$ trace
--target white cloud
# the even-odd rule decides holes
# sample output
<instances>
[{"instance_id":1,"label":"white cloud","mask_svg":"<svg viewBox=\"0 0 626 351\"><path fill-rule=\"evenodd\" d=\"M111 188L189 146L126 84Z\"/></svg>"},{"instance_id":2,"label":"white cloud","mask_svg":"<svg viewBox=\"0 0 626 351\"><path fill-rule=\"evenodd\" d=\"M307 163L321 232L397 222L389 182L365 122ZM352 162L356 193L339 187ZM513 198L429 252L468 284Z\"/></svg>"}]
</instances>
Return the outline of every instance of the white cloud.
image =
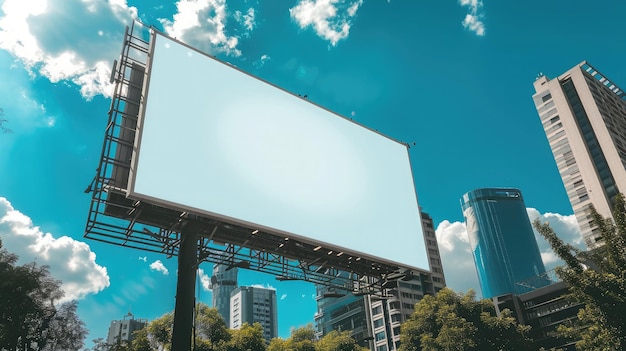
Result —
<instances>
[{"instance_id":1,"label":"white cloud","mask_svg":"<svg viewBox=\"0 0 626 351\"><path fill-rule=\"evenodd\" d=\"M296 6L290 9L290 15L302 29L312 27L319 36L328 41L334 46L341 40L347 38L352 24L351 20L355 17L358 10L363 3L363 0L352 1L344 0L301 0Z\"/></svg>"},{"instance_id":2,"label":"white cloud","mask_svg":"<svg viewBox=\"0 0 626 351\"><path fill-rule=\"evenodd\" d=\"M286 299L288 295L286 294L282 294L280 298L281 301L285 299L285 297Z\"/></svg>"},{"instance_id":3,"label":"white cloud","mask_svg":"<svg viewBox=\"0 0 626 351\"><path fill-rule=\"evenodd\" d=\"M464 222L451 222L444 220L435 228L447 285L454 290L464 292L471 288L473 289L480 295L481 292L467 233Z\"/></svg>"},{"instance_id":4,"label":"white cloud","mask_svg":"<svg viewBox=\"0 0 626 351\"><path fill-rule=\"evenodd\" d=\"M482 0L459 0L460 5L464 7L468 8L468 12L463 21L462 20L462 25L467 29L473 32L479 36L484 36L486 32L484 22L481 20L484 16L482 9L483 5Z\"/></svg>"},{"instance_id":5,"label":"white cloud","mask_svg":"<svg viewBox=\"0 0 626 351\"><path fill-rule=\"evenodd\" d=\"M266 289L275 290L277 289L268 284L262 285L264 284L254 284L250 286L253 287Z\"/></svg>"},{"instance_id":6,"label":"white cloud","mask_svg":"<svg viewBox=\"0 0 626 351\"><path fill-rule=\"evenodd\" d=\"M259 59L253 62L253 64L256 68L260 68L264 66L265 64L271 60L271 58L269 55L265 54L263 54Z\"/></svg>"},{"instance_id":7,"label":"white cloud","mask_svg":"<svg viewBox=\"0 0 626 351\"><path fill-rule=\"evenodd\" d=\"M141 261L146 262L147 262L147 256L140 256L138 259Z\"/></svg>"},{"instance_id":8,"label":"white cloud","mask_svg":"<svg viewBox=\"0 0 626 351\"><path fill-rule=\"evenodd\" d=\"M527 208L528 215L531 222L538 218L542 222L548 222L560 239L580 249L586 249L574 214L565 216L557 213L546 213L542 214L537 210L533 208ZM563 263L552 250L546 240L533 228L542 257L547 270L550 270Z\"/></svg>"},{"instance_id":9,"label":"white cloud","mask_svg":"<svg viewBox=\"0 0 626 351\"><path fill-rule=\"evenodd\" d=\"M240 11L236 11L234 16L238 23L240 23L248 32L247 34L253 30L256 25L255 20L255 12L254 8L249 8L245 14Z\"/></svg>"},{"instance_id":10,"label":"white cloud","mask_svg":"<svg viewBox=\"0 0 626 351\"><path fill-rule=\"evenodd\" d=\"M109 82L110 70L110 62L118 56L123 42L123 28L137 18L137 8L127 6L126 0L101 1L97 0L33 0L25 7L22 0L6 0L1 6L0 29L0 48L10 53L33 75L42 75L52 82L69 81L79 86L81 94L88 99L100 94L111 97L112 86Z\"/></svg>"},{"instance_id":11,"label":"white cloud","mask_svg":"<svg viewBox=\"0 0 626 351\"><path fill-rule=\"evenodd\" d=\"M0 235L4 247L9 251L19 255L19 264L36 261L37 265L49 265L51 276L62 282L61 288L66 293L61 302L82 298L89 294L96 293L109 286L109 278L106 268L97 264L95 254L86 243L75 240L67 236L55 237L50 233L43 233L39 227L34 226L29 217L14 209L7 199L0 197Z\"/></svg>"},{"instance_id":12,"label":"white cloud","mask_svg":"<svg viewBox=\"0 0 626 351\"><path fill-rule=\"evenodd\" d=\"M199 268L197 271L197 273L204 291L211 291L211 282L210 277L204 271L204 270Z\"/></svg>"},{"instance_id":13,"label":"white cloud","mask_svg":"<svg viewBox=\"0 0 626 351\"><path fill-rule=\"evenodd\" d=\"M160 272L165 275L169 275L169 271L160 260L156 260L149 265L150 269L154 271Z\"/></svg>"},{"instance_id":14,"label":"white cloud","mask_svg":"<svg viewBox=\"0 0 626 351\"><path fill-rule=\"evenodd\" d=\"M237 48L238 42L238 38L234 36L227 36L225 29L227 17L226 0L181 0L176 3L178 12L174 14L173 21L166 19L160 19L166 33L171 36L176 38L203 51L208 52L218 51L235 56L241 56L241 51ZM248 23L253 26L253 17Z\"/></svg>"},{"instance_id":15,"label":"white cloud","mask_svg":"<svg viewBox=\"0 0 626 351\"><path fill-rule=\"evenodd\" d=\"M480 287L465 225L461 222L451 222L444 220L436 227L436 232L447 285L457 291L466 291L472 287L480 296ZM531 222L538 218L543 222L547 221L561 239L579 248L583 248L583 241L574 215L562 215L554 213L546 213L542 214L534 208L528 208L527 212ZM546 270L550 270L563 263L554 253L549 245L541 235L534 231L535 236Z\"/></svg>"}]
</instances>

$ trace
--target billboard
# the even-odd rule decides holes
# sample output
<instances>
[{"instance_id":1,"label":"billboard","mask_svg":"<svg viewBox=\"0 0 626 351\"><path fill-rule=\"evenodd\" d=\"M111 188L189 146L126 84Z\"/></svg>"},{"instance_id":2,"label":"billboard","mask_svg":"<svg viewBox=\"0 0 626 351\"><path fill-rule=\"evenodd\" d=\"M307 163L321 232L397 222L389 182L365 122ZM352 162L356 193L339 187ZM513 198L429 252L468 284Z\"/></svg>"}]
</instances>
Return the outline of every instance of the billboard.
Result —
<instances>
[{"instance_id":1,"label":"billboard","mask_svg":"<svg viewBox=\"0 0 626 351\"><path fill-rule=\"evenodd\" d=\"M130 176L129 197L293 238L348 254L367 257L403 266L429 270L428 262L407 146L351 121L154 31L151 42L151 52L144 94L144 105L139 118L137 143Z\"/></svg>"}]
</instances>

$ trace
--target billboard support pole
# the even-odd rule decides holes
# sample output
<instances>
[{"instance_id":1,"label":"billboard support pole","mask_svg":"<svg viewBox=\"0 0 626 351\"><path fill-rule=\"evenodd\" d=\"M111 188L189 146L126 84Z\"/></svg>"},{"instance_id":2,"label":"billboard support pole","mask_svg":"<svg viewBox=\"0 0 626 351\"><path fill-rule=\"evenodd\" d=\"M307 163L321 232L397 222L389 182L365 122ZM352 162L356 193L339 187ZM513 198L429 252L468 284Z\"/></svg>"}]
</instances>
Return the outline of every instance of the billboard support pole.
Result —
<instances>
[{"instance_id":1,"label":"billboard support pole","mask_svg":"<svg viewBox=\"0 0 626 351\"><path fill-rule=\"evenodd\" d=\"M198 238L197 232L198 226L194 225L188 221L183 226L181 233L181 239L178 256L178 265L177 284L175 300L174 320L172 334L172 351L186 351L191 350L192 336L195 302L195 285L196 277Z\"/></svg>"}]
</instances>

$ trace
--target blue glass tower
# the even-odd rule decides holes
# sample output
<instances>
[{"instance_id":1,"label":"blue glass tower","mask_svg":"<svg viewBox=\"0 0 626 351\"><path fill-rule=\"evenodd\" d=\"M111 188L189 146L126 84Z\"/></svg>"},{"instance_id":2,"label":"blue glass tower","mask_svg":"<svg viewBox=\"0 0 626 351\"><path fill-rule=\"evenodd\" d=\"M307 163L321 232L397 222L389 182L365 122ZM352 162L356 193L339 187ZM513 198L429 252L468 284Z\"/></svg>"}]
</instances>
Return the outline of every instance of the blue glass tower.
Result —
<instances>
[{"instance_id":1,"label":"blue glass tower","mask_svg":"<svg viewBox=\"0 0 626 351\"><path fill-rule=\"evenodd\" d=\"M488 298L511 293L520 294L548 284L548 280L540 281L532 286L518 284L518 282L532 278L545 273L545 269L532 228L521 193L518 189L510 188L484 188L468 192L461 198L461 204L483 296Z\"/></svg>"}]
</instances>

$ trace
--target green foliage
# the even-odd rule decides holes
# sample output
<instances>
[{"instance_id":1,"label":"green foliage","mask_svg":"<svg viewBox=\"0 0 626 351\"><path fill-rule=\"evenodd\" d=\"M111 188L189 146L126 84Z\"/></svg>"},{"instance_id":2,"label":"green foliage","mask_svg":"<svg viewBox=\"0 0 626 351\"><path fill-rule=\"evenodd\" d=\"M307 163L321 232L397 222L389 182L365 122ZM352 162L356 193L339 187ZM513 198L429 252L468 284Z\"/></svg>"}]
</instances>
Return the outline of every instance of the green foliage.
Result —
<instances>
[{"instance_id":1,"label":"green foliage","mask_svg":"<svg viewBox=\"0 0 626 351\"><path fill-rule=\"evenodd\" d=\"M533 224L539 232L550 244L557 255L565 262L565 266L556 268L557 275L569 285L572 299L587 305L578 315L578 323L568 326L561 327L559 332L564 336L574 337L581 340L577 345L577 349L584 351L607 350L626 350L626 205L623 195L617 195L615 201L613 215L615 224L609 219L605 219L592 207L592 214L594 222L600 229L604 245L598 249L582 252L563 242L548 225L535 220Z\"/></svg>"},{"instance_id":2,"label":"green foliage","mask_svg":"<svg viewBox=\"0 0 626 351\"><path fill-rule=\"evenodd\" d=\"M360 347L357 343L355 339L351 337L350 331L339 332L337 331L332 331L323 337L315 343L315 351L356 351L367 350Z\"/></svg>"},{"instance_id":3,"label":"green foliage","mask_svg":"<svg viewBox=\"0 0 626 351\"><path fill-rule=\"evenodd\" d=\"M0 350L49 350L53 349L76 350L82 348L86 331L83 323L76 313L77 305L75 301L61 305L57 308L54 303L64 295L60 287L60 282L51 277L47 266L39 266L34 263L20 266L16 266L17 256L5 250L0 240Z\"/></svg>"},{"instance_id":4,"label":"green foliage","mask_svg":"<svg viewBox=\"0 0 626 351\"><path fill-rule=\"evenodd\" d=\"M210 344L216 344L222 341L228 341L231 336L223 318L215 308L211 308L204 304L198 304L196 308L196 333L201 340L208 340Z\"/></svg>"},{"instance_id":5,"label":"green foliage","mask_svg":"<svg viewBox=\"0 0 626 351\"><path fill-rule=\"evenodd\" d=\"M234 343L229 343L234 334L240 338L235 342L248 342L247 346L254 344L243 336L239 336L238 331L230 331L227 327L224 320L215 308L211 308L204 304L198 304L196 307L196 323L195 338L193 341L194 351L218 351L239 350L235 347L231 347ZM164 351L169 351L171 348L171 344L174 316L173 312L164 315L149 323L144 329L135 332L134 339L130 345L126 345L129 351L147 351L151 350ZM244 333L250 333L247 329ZM263 340L261 330L261 340Z\"/></svg>"},{"instance_id":6,"label":"green foliage","mask_svg":"<svg viewBox=\"0 0 626 351\"><path fill-rule=\"evenodd\" d=\"M157 350L162 351L170 350L171 346L172 332L174 317L174 313L167 313L159 318L152 321L147 327L148 335L148 339L151 347Z\"/></svg>"},{"instance_id":7,"label":"green foliage","mask_svg":"<svg viewBox=\"0 0 626 351\"><path fill-rule=\"evenodd\" d=\"M260 323L254 323L252 326L245 322L240 329L230 329L231 339L224 345L222 350L227 351L266 351L266 345L263 336L263 329Z\"/></svg>"},{"instance_id":8,"label":"green foliage","mask_svg":"<svg viewBox=\"0 0 626 351\"><path fill-rule=\"evenodd\" d=\"M315 331L312 325L311 324L300 328L292 329L291 336L287 339L276 338L272 339L266 350L269 351L315 351Z\"/></svg>"},{"instance_id":9,"label":"green foliage","mask_svg":"<svg viewBox=\"0 0 626 351\"><path fill-rule=\"evenodd\" d=\"M153 350L149 343L148 336L148 329L149 328L145 327L141 329L134 332L134 337L132 343L131 341L130 350L135 351L151 351Z\"/></svg>"},{"instance_id":10,"label":"green foliage","mask_svg":"<svg viewBox=\"0 0 626 351\"><path fill-rule=\"evenodd\" d=\"M435 296L427 295L417 304L414 314L402 326L400 351L445 351L459 350L470 351L474 350L489 351L497 351L504 350L519 351L532 350L532 342L527 335L530 327L519 325L509 312L505 312L501 317L497 317L495 309L491 301L487 300L476 301L475 294L471 289L467 294L459 294L449 289L443 289Z\"/></svg>"}]
</instances>

